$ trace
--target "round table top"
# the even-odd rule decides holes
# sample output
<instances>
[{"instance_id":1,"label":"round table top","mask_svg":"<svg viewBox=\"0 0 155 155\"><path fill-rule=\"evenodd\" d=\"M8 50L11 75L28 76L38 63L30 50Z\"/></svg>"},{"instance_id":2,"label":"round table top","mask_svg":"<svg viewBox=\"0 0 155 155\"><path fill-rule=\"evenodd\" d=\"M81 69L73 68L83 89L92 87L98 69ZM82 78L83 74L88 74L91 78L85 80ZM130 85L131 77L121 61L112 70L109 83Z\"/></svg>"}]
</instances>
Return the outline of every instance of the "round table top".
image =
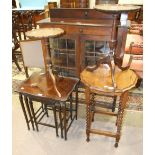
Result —
<instances>
[{"instance_id":1,"label":"round table top","mask_svg":"<svg viewBox=\"0 0 155 155\"><path fill-rule=\"evenodd\" d=\"M103 93L114 92L113 86L112 84L111 71L109 67L105 64L104 65L100 65L97 69L91 72L86 69L80 74L81 82L82 80L83 84L90 88L91 90L103 92ZM115 93L119 93L123 92L132 88L136 85L138 78L134 71L130 70L130 69L123 71L121 71L116 65L115 69L115 73L114 77L116 85L115 92Z\"/></svg>"},{"instance_id":2,"label":"round table top","mask_svg":"<svg viewBox=\"0 0 155 155\"><path fill-rule=\"evenodd\" d=\"M39 39L52 37L56 37L64 33L64 30L60 28L38 28L40 29L36 29L29 31L26 32L26 36L30 38L38 38Z\"/></svg>"},{"instance_id":3,"label":"round table top","mask_svg":"<svg viewBox=\"0 0 155 155\"><path fill-rule=\"evenodd\" d=\"M134 11L140 9L140 6L131 5L127 4L99 4L101 5L96 5L94 8L101 11L112 13L116 13L127 12Z\"/></svg>"}]
</instances>

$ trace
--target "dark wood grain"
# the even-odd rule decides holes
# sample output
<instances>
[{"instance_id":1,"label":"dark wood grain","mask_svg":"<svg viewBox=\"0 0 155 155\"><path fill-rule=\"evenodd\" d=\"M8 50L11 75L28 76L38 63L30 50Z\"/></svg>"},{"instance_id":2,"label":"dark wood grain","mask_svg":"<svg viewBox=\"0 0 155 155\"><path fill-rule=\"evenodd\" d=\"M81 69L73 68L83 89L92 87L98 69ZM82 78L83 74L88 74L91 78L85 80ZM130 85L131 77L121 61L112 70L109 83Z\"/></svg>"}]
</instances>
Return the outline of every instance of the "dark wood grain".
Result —
<instances>
[{"instance_id":1,"label":"dark wood grain","mask_svg":"<svg viewBox=\"0 0 155 155\"><path fill-rule=\"evenodd\" d=\"M53 99L54 100L66 101L68 98L71 92L72 92L79 80L75 78L63 77L56 77L56 86L59 91L61 95L61 97L58 96L54 88L53 82L48 72L46 73L35 73L31 75L28 79L21 83L21 84L17 90L17 92L18 92L32 96L30 95L32 95L37 97Z\"/></svg>"}]
</instances>

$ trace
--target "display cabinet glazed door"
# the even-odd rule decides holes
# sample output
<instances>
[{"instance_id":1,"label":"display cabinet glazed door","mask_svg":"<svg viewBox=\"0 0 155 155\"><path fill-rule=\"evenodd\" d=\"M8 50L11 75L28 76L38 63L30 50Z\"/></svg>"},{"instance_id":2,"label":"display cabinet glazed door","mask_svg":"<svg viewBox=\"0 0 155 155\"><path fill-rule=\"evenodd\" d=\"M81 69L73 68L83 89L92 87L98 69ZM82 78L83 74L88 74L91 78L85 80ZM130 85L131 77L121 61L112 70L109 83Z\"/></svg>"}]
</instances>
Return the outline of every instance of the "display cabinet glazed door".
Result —
<instances>
[{"instance_id":1,"label":"display cabinet glazed door","mask_svg":"<svg viewBox=\"0 0 155 155\"><path fill-rule=\"evenodd\" d=\"M100 40L98 37L94 38L89 37L87 38L88 37L83 37L82 39L81 37L81 42L82 46L81 44L82 49L81 50L81 65L80 72L82 72L87 66L91 66L95 65L100 58L106 56L108 53L109 55L110 50L109 45L109 41L104 39L104 40L100 38Z\"/></svg>"},{"instance_id":2,"label":"display cabinet glazed door","mask_svg":"<svg viewBox=\"0 0 155 155\"><path fill-rule=\"evenodd\" d=\"M54 39L50 38L51 56L54 69L60 74L66 76L78 77L77 76L78 73L77 64L76 42L76 38L70 38L60 37L62 38L58 38Z\"/></svg>"}]
</instances>

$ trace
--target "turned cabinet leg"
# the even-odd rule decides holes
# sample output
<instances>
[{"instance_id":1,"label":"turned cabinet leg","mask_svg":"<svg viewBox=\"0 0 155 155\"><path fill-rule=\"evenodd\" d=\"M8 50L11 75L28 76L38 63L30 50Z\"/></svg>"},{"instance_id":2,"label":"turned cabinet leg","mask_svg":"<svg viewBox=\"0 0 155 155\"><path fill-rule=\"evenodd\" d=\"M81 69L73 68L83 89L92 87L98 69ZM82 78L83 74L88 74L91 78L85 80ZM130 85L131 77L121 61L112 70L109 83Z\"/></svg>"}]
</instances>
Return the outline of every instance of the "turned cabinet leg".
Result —
<instances>
[{"instance_id":1,"label":"turned cabinet leg","mask_svg":"<svg viewBox=\"0 0 155 155\"><path fill-rule=\"evenodd\" d=\"M118 144L120 139L121 133L122 125L124 114L124 110L126 107L126 105L128 97L128 91L125 92L121 94L123 95L120 96L120 100L119 104L118 111L117 124L116 122L117 126L117 133L115 147L118 147Z\"/></svg>"},{"instance_id":2,"label":"turned cabinet leg","mask_svg":"<svg viewBox=\"0 0 155 155\"><path fill-rule=\"evenodd\" d=\"M90 117L90 92L89 88L86 88L85 92L86 100L86 138L87 136L86 141L89 142L90 141L90 137L89 139L90 135L90 120L91 122Z\"/></svg>"}]
</instances>

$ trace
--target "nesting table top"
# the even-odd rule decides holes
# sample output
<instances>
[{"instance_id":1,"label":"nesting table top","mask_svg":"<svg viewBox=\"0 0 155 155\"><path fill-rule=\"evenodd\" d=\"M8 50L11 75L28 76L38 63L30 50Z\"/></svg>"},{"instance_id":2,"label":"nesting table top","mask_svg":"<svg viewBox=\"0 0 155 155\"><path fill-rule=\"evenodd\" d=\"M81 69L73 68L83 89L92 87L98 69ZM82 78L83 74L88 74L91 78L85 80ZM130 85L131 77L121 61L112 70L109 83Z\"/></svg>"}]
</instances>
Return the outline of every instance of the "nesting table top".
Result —
<instances>
[{"instance_id":1,"label":"nesting table top","mask_svg":"<svg viewBox=\"0 0 155 155\"><path fill-rule=\"evenodd\" d=\"M95 70L91 72L86 69L84 70L83 71L80 76L82 82L91 89L93 90L97 90L103 92L113 92L113 89L110 89L113 87L112 84L111 72L110 69L107 68L107 65L101 65L100 67ZM138 79L137 75L133 71L129 69L124 71L121 71L116 65L115 69L115 73L114 78L115 78L116 86L115 92L118 93L119 93L123 92L132 88L136 85Z\"/></svg>"},{"instance_id":2,"label":"nesting table top","mask_svg":"<svg viewBox=\"0 0 155 155\"><path fill-rule=\"evenodd\" d=\"M58 96L56 90L55 92L54 84L53 80L51 78L49 73L47 72L48 73L34 72L29 78L22 82L16 90L16 92L24 94L38 98L50 99L62 101L66 101L73 90L78 82L79 82L79 79L75 78L67 77L56 77L56 84L57 88L61 95L61 97Z\"/></svg>"}]
</instances>

